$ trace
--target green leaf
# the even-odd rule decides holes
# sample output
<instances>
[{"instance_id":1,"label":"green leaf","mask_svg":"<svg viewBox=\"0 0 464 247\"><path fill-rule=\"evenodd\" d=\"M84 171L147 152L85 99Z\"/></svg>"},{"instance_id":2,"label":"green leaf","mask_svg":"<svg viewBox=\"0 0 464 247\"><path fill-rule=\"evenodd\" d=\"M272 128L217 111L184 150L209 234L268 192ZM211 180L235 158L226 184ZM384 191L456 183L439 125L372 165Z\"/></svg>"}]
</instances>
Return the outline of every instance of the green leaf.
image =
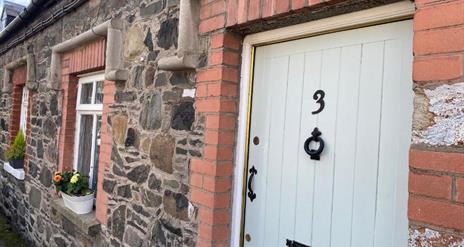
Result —
<instances>
[{"instance_id":1,"label":"green leaf","mask_svg":"<svg viewBox=\"0 0 464 247\"><path fill-rule=\"evenodd\" d=\"M10 147L5 153L6 158L8 161L22 159L24 158L25 150L26 145L23 133L21 129L19 129L19 130L12 145Z\"/></svg>"}]
</instances>

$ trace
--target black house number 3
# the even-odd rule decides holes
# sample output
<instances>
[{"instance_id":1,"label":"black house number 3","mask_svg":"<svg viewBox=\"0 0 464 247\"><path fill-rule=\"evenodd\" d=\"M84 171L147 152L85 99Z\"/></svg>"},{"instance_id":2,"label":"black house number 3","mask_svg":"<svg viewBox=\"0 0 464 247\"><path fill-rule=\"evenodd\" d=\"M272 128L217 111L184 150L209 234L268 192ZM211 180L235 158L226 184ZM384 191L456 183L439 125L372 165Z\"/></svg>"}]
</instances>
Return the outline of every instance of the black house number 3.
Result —
<instances>
[{"instance_id":1,"label":"black house number 3","mask_svg":"<svg viewBox=\"0 0 464 247\"><path fill-rule=\"evenodd\" d=\"M325 100L324 102L325 92L322 90L317 90L313 95L313 99L317 101L315 102L319 104L319 108L315 111L312 112L313 115L318 114L323 111L323 110L325 107Z\"/></svg>"}]
</instances>

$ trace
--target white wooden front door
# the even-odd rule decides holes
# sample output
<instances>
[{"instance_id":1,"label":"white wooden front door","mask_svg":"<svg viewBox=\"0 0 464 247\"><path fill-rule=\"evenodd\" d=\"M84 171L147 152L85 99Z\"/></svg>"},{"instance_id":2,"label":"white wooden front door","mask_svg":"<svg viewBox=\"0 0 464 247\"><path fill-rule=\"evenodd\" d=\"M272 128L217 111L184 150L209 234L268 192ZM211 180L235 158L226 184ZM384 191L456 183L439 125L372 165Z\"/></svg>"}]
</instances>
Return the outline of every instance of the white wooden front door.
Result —
<instances>
[{"instance_id":1,"label":"white wooden front door","mask_svg":"<svg viewBox=\"0 0 464 247\"><path fill-rule=\"evenodd\" d=\"M271 45L256 48L249 140L249 149L244 229L244 246L263 247L284 247L287 239L311 247L357 247L370 246L401 247L407 245L408 224L407 219L407 198L408 154L413 104L412 79L412 21L408 20L329 34ZM303 150L304 143L316 126L321 132L325 147L319 160L314 160ZM324 90L325 96L318 102L322 94L313 96L317 90ZM319 114L312 113L320 108L323 102L325 106ZM252 201L248 194L252 194L250 187L257 197ZM319 145L313 142L310 147L315 150ZM251 168L257 171L251 178Z\"/></svg>"}]
</instances>

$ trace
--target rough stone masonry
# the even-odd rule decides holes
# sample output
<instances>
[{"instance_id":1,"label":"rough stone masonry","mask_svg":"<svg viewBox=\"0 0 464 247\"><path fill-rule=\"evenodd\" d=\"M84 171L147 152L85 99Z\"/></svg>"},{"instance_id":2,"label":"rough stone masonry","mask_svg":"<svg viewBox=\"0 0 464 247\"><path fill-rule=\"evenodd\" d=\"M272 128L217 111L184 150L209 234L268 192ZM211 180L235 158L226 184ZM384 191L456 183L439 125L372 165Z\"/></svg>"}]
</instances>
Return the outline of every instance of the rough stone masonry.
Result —
<instances>
[{"instance_id":1,"label":"rough stone masonry","mask_svg":"<svg viewBox=\"0 0 464 247\"><path fill-rule=\"evenodd\" d=\"M0 64L4 65L25 55L26 47L34 53L36 60L36 74L39 88L32 93L30 117L30 136L27 140L28 169L25 181L18 181L2 170L0 181L0 209L15 225L23 236L31 245L42 246L195 246L197 238L197 210L189 200L189 162L192 157L200 157L203 144L202 136L204 125L202 118L197 116L193 107L194 73L161 71L157 69L157 62L160 58L173 55L177 47L179 0L135 1L91 0L40 33L11 49L0 57ZM95 229L97 233L90 234L82 231L81 228L51 206L52 202L57 196L51 183L52 174L57 168L57 145L62 116L62 92L46 88L50 65L51 48L111 18L123 19L125 36L123 47L124 66L130 73L128 82L118 82L108 118L113 144L111 155L113 166L104 172L103 190L109 194L107 224ZM9 115L12 99L11 95L2 93L0 109L0 154L2 159L11 137L9 133ZM46 17L69 1L60 1L36 17L36 22Z\"/></svg>"}]
</instances>

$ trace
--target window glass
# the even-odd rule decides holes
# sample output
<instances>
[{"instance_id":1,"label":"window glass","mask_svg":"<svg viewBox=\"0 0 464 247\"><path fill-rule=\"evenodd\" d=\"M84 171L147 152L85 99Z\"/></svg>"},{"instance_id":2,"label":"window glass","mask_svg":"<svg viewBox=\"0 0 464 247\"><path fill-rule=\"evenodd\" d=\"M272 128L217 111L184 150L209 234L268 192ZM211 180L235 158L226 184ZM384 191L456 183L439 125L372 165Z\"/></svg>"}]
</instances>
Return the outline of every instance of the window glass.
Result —
<instances>
[{"instance_id":1,"label":"window glass","mask_svg":"<svg viewBox=\"0 0 464 247\"><path fill-rule=\"evenodd\" d=\"M29 99L29 92L26 86L24 86L22 90L21 106L20 119L20 127L24 135L25 136L26 136L27 120L28 111Z\"/></svg>"},{"instance_id":2,"label":"window glass","mask_svg":"<svg viewBox=\"0 0 464 247\"><path fill-rule=\"evenodd\" d=\"M82 85L81 83L80 94L80 104L90 104L92 103L93 83L83 83Z\"/></svg>"},{"instance_id":3,"label":"window glass","mask_svg":"<svg viewBox=\"0 0 464 247\"><path fill-rule=\"evenodd\" d=\"M97 81L96 84L95 102L95 104L102 104L103 102L103 81Z\"/></svg>"},{"instance_id":4,"label":"window glass","mask_svg":"<svg viewBox=\"0 0 464 247\"><path fill-rule=\"evenodd\" d=\"M92 75L80 78L78 86L79 94L78 103L76 107L76 111L78 122L76 126L74 169L78 170L83 175L89 177L89 185L91 189L95 190L97 186L99 156L101 139L101 130L103 95L104 77L101 73L100 75Z\"/></svg>"},{"instance_id":5,"label":"window glass","mask_svg":"<svg viewBox=\"0 0 464 247\"><path fill-rule=\"evenodd\" d=\"M84 175L89 175L91 163L92 140L93 124L93 115L81 115L81 118L79 132L79 136L78 157L77 155L78 160L77 167L79 172Z\"/></svg>"},{"instance_id":6,"label":"window glass","mask_svg":"<svg viewBox=\"0 0 464 247\"><path fill-rule=\"evenodd\" d=\"M95 133L96 133L93 145L94 145L95 149L94 150L94 162L92 178L91 180L92 182L91 186L92 188L96 188L98 175L97 177L97 175L99 159L99 155L101 140L101 122L102 118L101 115L97 115L96 128Z\"/></svg>"}]
</instances>

